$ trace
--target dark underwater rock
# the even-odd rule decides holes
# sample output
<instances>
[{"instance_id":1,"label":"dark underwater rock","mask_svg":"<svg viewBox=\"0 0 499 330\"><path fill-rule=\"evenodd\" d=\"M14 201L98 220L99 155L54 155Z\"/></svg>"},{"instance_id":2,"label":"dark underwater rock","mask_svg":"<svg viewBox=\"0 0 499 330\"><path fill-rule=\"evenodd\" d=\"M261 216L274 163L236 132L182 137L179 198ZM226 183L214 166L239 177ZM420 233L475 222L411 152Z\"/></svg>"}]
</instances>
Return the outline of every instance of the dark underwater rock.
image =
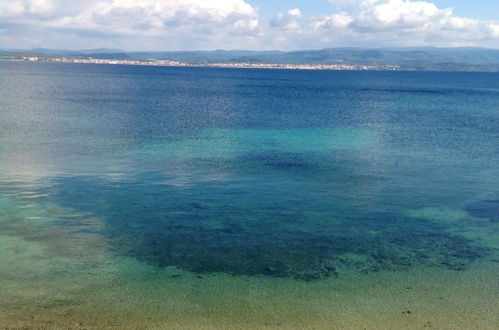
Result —
<instances>
[{"instance_id":1,"label":"dark underwater rock","mask_svg":"<svg viewBox=\"0 0 499 330\"><path fill-rule=\"evenodd\" d=\"M174 266L198 274L220 272L236 275L261 275L275 277L287 277L307 281L335 276L345 267L353 268L363 273L368 273L383 270L400 271L418 265L430 265L443 267L455 270L464 270L472 262L486 255L487 250L464 238L446 233L440 226L419 225L405 221L397 221L381 232L380 238L369 238L369 222L359 222L354 226L338 227L338 234L284 231L278 227L238 223L237 230L207 230L185 226L161 226L155 223L155 229L126 243L111 244L117 253L127 255L159 267ZM113 242L118 237L114 237L109 241ZM350 254L354 257L343 257ZM354 231L347 229L353 227Z\"/></svg>"},{"instance_id":2,"label":"dark underwater rock","mask_svg":"<svg viewBox=\"0 0 499 330\"><path fill-rule=\"evenodd\" d=\"M492 223L499 223L499 200L491 199L493 200L483 200L475 202L466 206L465 210L474 217L485 218L489 219Z\"/></svg>"},{"instance_id":3,"label":"dark underwater rock","mask_svg":"<svg viewBox=\"0 0 499 330\"><path fill-rule=\"evenodd\" d=\"M118 255L131 257L159 268L171 266L200 275L218 272L237 275L282 277L308 281L335 276L347 268L363 273L367 273L385 270L394 271L406 270L416 266L434 266L457 270L463 270L476 260L484 257L489 253L487 249L466 238L450 233L449 225L432 221L420 221L393 214L356 211L344 214L326 199L314 202L312 207L301 199L294 203L280 196L276 200L273 191L258 190L258 197L249 192L227 196L228 190L222 185L195 186L181 195L172 187L157 185L148 186L147 194L136 194L132 204L128 192L119 186L106 188L105 193L92 197L99 201L91 210L81 209L103 219L103 225L100 233L106 238L112 252ZM472 208L495 219L496 202L486 201ZM104 191L95 181L94 194ZM209 196L205 199L193 198L193 196ZM68 205L79 210L79 204ZM79 185L71 182L70 187Z\"/></svg>"}]
</instances>

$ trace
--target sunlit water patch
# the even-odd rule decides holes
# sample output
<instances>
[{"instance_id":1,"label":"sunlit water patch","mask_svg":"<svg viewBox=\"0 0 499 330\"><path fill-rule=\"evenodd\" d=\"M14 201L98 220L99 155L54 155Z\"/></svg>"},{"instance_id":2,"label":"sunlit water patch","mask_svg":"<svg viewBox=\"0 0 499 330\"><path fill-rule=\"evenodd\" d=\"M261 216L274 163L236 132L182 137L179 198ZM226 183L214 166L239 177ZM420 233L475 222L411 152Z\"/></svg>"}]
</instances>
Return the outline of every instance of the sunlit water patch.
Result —
<instances>
[{"instance_id":1,"label":"sunlit water patch","mask_svg":"<svg viewBox=\"0 0 499 330\"><path fill-rule=\"evenodd\" d=\"M267 152L290 153L311 153L330 152L345 149L362 149L376 144L378 137L376 132L366 129L347 127L332 128L284 129L205 129L191 137L167 142L146 144L132 151L143 156L179 158L230 158L239 157L249 153L263 153Z\"/></svg>"}]
</instances>

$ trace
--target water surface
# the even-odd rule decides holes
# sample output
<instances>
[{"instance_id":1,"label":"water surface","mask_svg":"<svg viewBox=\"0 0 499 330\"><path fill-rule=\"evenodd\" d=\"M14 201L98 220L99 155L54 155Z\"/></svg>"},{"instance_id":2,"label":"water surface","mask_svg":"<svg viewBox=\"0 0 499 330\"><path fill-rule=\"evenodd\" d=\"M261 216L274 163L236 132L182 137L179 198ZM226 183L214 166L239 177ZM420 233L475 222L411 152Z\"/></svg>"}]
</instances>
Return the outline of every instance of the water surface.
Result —
<instances>
[{"instance_id":1,"label":"water surface","mask_svg":"<svg viewBox=\"0 0 499 330\"><path fill-rule=\"evenodd\" d=\"M407 328L473 326L487 330L499 324L497 317L499 225L499 76L494 73L346 72L178 68L2 62L0 68L0 279L5 290L0 295L0 322L9 326L83 327L272 328Z\"/></svg>"}]
</instances>

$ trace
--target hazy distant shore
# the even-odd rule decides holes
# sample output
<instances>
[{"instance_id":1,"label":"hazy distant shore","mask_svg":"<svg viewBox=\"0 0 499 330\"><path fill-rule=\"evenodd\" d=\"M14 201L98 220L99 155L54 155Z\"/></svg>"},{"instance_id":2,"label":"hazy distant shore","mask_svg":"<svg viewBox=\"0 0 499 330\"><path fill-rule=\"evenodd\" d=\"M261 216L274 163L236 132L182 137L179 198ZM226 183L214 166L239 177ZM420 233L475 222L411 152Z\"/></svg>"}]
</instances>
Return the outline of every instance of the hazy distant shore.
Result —
<instances>
[{"instance_id":1,"label":"hazy distant shore","mask_svg":"<svg viewBox=\"0 0 499 330\"><path fill-rule=\"evenodd\" d=\"M107 64L183 67L209 67L232 68L265 69L320 70L339 70L416 71L499 72L499 49L463 48L345 48L336 48L317 50L289 51L291 52L275 51L216 50L210 51L127 51L116 49L64 50L45 49L40 48L27 50L17 49L0 49L0 60L42 61L57 62Z\"/></svg>"},{"instance_id":2,"label":"hazy distant shore","mask_svg":"<svg viewBox=\"0 0 499 330\"><path fill-rule=\"evenodd\" d=\"M73 63L78 64L97 64L120 65L150 66L165 67L192 67L223 68L246 69L278 69L282 70L339 71L427 71L470 72L499 72L499 68L481 68L471 67L443 68L439 66L422 68L418 67L410 67L395 65L364 65L342 64L300 64L278 63L247 63L243 62L213 63L194 63L166 60L134 60L112 59L74 58L43 58L39 57L11 58L0 57L0 61L27 62Z\"/></svg>"},{"instance_id":3,"label":"hazy distant shore","mask_svg":"<svg viewBox=\"0 0 499 330\"><path fill-rule=\"evenodd\" d=\"M390 71L396 71L401 70L401 66L387 65L360 65L338 64L290 64L268 63L188 63L176 61L162 60L151 60L147 61L137 60L99 59L67 58L50 58L26 57L24 58L0 58L0 60L12 61L35 62L71 63L84 64L100 64L123 65L153 66L176 67L202 67L225 68L258 69L272 69L295 70L365 70Z\"/></svg>"}]
</instances>

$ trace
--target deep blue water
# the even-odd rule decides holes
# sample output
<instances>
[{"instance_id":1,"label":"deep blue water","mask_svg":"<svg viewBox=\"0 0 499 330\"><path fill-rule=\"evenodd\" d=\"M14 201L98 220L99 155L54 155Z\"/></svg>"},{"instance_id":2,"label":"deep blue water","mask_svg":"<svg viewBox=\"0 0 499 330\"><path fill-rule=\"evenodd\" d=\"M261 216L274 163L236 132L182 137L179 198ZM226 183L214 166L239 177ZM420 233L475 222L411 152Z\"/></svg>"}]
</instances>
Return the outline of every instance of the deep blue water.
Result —
<instances>
[{"instance_id":1,"label":"deep blue water","mask_svg":"<svg viewBox=\"0 0 499 330\"><path fill-rule=\"evenodd\" d=\"M352 253L361 258L353 266L361 272L408 269L421 265L463 270L471 264L494 253L492 246L458 233L477 226L496 231L499 214L499 73L389 72L242 70L203 68L181 68L0 62L0 195L55 204L83 215L58 219L57 227L74 226L78 231L100 233L114 255L131 257L156 267L174 266L197 273L223 272L238 275L276 276L312 280L338 275L349 261L342 256ZM100 218L101 226L88 226L88 218ZM7 217L0 226L10 227L17 219ZM465 214L459 221L452 221L454 213ZM470 225L469 218L479 217L483 221Z\"/></svg>"}]
</instances>

